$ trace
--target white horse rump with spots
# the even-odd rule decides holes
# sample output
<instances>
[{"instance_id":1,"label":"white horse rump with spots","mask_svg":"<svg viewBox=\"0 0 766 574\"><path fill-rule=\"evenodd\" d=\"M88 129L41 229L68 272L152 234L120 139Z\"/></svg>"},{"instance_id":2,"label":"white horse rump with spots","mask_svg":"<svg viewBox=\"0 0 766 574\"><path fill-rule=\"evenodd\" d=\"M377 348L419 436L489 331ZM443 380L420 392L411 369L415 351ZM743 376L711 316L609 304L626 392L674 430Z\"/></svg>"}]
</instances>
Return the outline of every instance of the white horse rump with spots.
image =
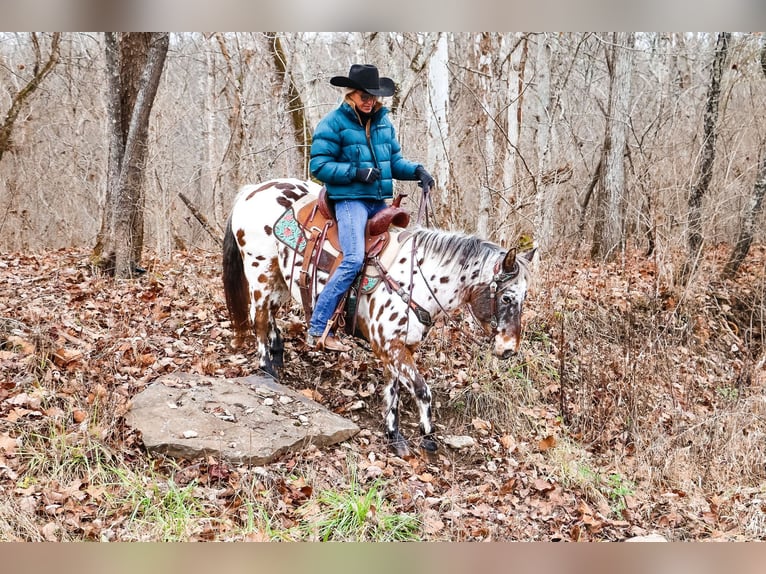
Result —
<instances>
[{"instance_id":1,"label":"white horse rump with spots","mask_svg":"<svg viewBox=\"0 0 766 574\"><path fill-rule=\"evenodd\" d=\"M505 359L519 349L521 334L521 315L529 278L528 264L535 250L519 254L473 236L439 230L418 228L413 231L402 232L401 248L387 267L387 283L369 293L359 292L356 319L357 335L369 341L373 353L383 362L387 378L384 391L386 436L392 448L400 457L409 454L408 443L399 431L399 393L402 386L415 397L419 412L420 446L430 453L438 449L433 433L430 388L414 364L413 354L436 316L467 306L483 328L493 336L493 354ZM238 345L254 335L260 368L278 377L283 365L283 343L275 317L280 306L290 300L302 301L297 279L303 264L303 251L291 247L277 237L275 229L296 203L318 195L321 187L313 182L294 179L276 179L257 185L245 185L236 197L227 225L223 248L223 282L227 306ZM319 270L317 274L316 295L326 283L328 274Z\"/></svg>"}]
</instances>

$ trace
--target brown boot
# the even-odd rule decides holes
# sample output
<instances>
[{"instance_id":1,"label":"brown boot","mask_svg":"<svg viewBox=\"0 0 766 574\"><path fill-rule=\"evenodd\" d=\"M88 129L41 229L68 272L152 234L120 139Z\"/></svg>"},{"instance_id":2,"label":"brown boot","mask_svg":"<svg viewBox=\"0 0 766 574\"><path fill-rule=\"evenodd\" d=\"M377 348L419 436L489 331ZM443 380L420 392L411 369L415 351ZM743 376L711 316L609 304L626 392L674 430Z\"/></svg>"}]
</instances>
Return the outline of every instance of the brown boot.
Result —
<instances>
[{"instance_id":1,"label":"brown boot","mask_svg":"<svg viewBox=\"0 0 766 574\"><path fill-rule=\"evenodd\" d=\"M346 352L350 351L350 347L344 344L332 334L329 334L324 337L319 339L317 343L317 348L326 350L330 351L341 352Z\"/></svg>"}]
</instances>

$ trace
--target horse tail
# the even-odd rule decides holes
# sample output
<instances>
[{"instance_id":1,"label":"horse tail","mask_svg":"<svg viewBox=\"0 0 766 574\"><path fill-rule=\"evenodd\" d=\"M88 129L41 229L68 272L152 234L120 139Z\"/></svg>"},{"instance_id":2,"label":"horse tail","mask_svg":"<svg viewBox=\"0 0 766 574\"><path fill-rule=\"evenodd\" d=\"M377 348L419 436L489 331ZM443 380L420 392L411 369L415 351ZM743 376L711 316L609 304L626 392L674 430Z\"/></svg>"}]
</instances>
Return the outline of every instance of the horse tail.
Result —
<instances>
[{"instance_id":1,"label":"horse tail","mask_svg":"<svg viewBox=\"0 0 766 574\"><path fill-rule=\"evenodd\" d=\"M223 245L222 263L223 275L223 285L228 313L236 336L236 344L240 344L248 335L250 331L249 318L249 309L250 299L248 282L245 275L243 261L236 239L232 231L231 215L227 222Z\"/></svg>"}]
</instances>

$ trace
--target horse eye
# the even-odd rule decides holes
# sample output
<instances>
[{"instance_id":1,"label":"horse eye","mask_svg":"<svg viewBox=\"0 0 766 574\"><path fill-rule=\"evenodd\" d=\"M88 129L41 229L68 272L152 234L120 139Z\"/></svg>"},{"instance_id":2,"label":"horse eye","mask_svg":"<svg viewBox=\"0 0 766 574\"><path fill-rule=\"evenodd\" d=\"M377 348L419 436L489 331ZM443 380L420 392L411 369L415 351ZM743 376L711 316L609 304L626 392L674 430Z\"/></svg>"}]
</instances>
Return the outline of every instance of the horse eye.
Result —
<instances>
[{"instance_id":1,"label":"horse eye","mask_svg":"<svg viewBox=\"0 0 766 574\"><path fill-rule=\"evenodd\" d=\"M510 294L506 293L503 293L500 299L502 303L506 304L510 304L513 300L513 298Z\"/></svg>"}]
</instances>

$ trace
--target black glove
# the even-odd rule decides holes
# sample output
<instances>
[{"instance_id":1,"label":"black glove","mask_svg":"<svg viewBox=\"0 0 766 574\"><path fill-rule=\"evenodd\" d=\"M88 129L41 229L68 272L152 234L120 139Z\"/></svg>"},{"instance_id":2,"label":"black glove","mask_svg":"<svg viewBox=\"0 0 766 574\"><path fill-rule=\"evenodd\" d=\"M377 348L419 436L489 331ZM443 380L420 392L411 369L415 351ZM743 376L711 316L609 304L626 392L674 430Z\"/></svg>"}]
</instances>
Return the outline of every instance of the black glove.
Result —
<instances>
[{"instance_id":1,"label":"black glove","mask_svg":"<svg viewBox=\"0 0 766 574\"><path fill-rule=\"evenodd\" d=\"M356 172L354 179L357 181L364 183L372 183L380 179L381 175L380 169L376 168L359 168Z\"/></svg>"},{"instance_id":2,"label":"black glove","mask_svg":"<svg viewBox=\"0 0 766 574\"><path fill-rule=\"evenodd\" d=\"M419 181L418 185L424 189L425 191L429 191L433 189L435 182L431 175L421 166L416 169L415 174Z\"/></svg>"}]
</instances>

